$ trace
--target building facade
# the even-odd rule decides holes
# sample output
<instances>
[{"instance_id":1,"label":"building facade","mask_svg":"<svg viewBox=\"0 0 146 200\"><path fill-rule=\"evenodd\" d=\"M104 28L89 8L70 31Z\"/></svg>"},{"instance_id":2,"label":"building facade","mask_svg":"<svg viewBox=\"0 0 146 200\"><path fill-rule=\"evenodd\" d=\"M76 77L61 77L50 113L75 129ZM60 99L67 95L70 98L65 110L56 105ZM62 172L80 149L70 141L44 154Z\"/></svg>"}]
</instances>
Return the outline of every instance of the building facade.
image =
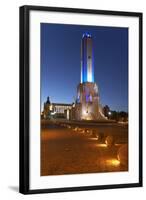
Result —
<instances>
[{"instance_id":1,"label":"building facade","mask_svg":"<svg viewBox=\"0 0 146 200\"><path fill-rule=\"evenodd\" d=\"M47 101L44 103L43 116L44 119L53 119L51 118L57 119L55 118L60 119L69 119L67 120L71 119L71 114L72 104L56 103L51 103L49 97L47 97Z\"/></svg>"}]
</instances>

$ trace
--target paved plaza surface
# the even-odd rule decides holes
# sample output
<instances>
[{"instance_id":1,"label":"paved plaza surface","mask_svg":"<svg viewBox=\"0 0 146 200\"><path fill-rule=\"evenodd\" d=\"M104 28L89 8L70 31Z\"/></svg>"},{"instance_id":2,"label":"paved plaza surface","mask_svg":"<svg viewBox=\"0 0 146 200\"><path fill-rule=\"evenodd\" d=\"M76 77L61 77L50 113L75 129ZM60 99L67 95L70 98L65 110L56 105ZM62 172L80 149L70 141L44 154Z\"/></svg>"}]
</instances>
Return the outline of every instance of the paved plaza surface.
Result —
<instances>
[{"instance_id":1,"label":"paved plaza surface","mask_svg":"<svg viewBox=\"0 0 146 200\"><path fill-rule=\"evenodd\" d=\"M123 144L128 142L128 127L116 124L100 124L92 125L92 123L88 129L89 133L85 133L84 124L80 125L80 124L69 124L53 122L49 121L42 122L41 127L41 176L53 175L74 174L88 173L107 172L128 171L128 163L126 166L120 164L117 158L117 153L119 149ZM107 146L103 140L99 142L97 137L96 137L89 131L94 128L98 132L103 134L112 135L116 135L115 145L111 147L107 147Z\"/></svg>"}]
</instances>

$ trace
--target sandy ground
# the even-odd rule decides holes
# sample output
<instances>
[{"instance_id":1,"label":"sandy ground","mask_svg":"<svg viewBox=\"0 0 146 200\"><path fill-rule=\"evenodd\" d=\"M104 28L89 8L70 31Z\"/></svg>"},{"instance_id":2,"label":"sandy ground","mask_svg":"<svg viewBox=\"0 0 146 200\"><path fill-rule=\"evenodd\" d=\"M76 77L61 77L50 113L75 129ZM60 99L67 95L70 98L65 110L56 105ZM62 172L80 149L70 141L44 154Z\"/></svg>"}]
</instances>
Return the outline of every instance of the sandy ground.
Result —
<instances>
[{"instance_id":1,"label":"sandy ground","mask_svg":"<svg viewBox=\"0 0 146 200\"><path fill-rule=\"evenodd\" d=\"M121 166L117 159L117 154L118 150L122 144L120 142L121 137L120 135L119 139L117 135L117 144L112 147L108 147L102 142L99 143L96 138L91 135L85 133L81 133L81 131L75 131L74 128L68 128L57 124L53 124L49 122L42 126L41 133L41 176L51 175L72 174L88 173L103 172L108 172L127 171L129 166ZM115 134L122 135L123 133L128 132L127 128L116 126L112 127L112 125L105 126L105 125L99 126L99 128L97 124L96 129L97 131L102 132L100 131L110 134ZM123 142L123 137L121 141ZM127 141L127 138L124 140Z\"/></svg>"}]
</instances>

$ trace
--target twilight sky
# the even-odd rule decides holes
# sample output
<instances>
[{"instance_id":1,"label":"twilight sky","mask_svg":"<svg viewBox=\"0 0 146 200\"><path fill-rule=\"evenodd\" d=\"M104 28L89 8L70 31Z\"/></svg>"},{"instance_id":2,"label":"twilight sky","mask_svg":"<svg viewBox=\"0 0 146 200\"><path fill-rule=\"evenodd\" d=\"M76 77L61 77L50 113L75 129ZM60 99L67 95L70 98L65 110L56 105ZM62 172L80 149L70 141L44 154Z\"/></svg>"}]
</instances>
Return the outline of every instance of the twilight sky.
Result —
<instances>
[{"instance_id":1,"label":"twilight sky","mask_svg":"<svg viewBox=\"0 0 146 200\"><path fill-rule=\"evenodd\" d=\"M56 24L52 24L42 23L41 26L41 108L43 108L43 104L46 100L47 96L51 96L50 97L51 102L58 103L72 103L76 95L76 88L80 81L80 75L81 67L80 62L81 44L81 40L83 33L88 32L92 35L93 39L94 51L94 75L95 81L99 88L100 102L103 106L108 105L112 110L121 111L128 111L128 29L126 28L105 27L93 26L74 25Z\"/></svg>"}]
</instances>

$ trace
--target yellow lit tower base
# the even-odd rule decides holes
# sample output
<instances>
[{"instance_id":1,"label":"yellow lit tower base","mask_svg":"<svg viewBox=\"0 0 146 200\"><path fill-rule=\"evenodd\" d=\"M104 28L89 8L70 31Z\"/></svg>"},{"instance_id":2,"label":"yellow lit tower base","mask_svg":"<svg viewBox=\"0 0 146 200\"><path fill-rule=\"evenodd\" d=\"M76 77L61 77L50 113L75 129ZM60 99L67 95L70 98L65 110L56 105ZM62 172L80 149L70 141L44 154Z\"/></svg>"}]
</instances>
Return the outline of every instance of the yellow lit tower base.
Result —
<instances>
[{"instance_id":1,"label":"yellow lit tower base","mask_svg":"<svg viewBox=\"0 0 146 200\"><path fill-rule=\"evenodd\" d=\"M81 82L77 87L77 96L75 104L75 119L78 120L107 120L102 111L102 108L99 102L99 94L97 85L94 81L94 65L93 46L93 41L91 35L87 33L85 33L82 38L81 45Z\"/></svg>"}]
</instances>

